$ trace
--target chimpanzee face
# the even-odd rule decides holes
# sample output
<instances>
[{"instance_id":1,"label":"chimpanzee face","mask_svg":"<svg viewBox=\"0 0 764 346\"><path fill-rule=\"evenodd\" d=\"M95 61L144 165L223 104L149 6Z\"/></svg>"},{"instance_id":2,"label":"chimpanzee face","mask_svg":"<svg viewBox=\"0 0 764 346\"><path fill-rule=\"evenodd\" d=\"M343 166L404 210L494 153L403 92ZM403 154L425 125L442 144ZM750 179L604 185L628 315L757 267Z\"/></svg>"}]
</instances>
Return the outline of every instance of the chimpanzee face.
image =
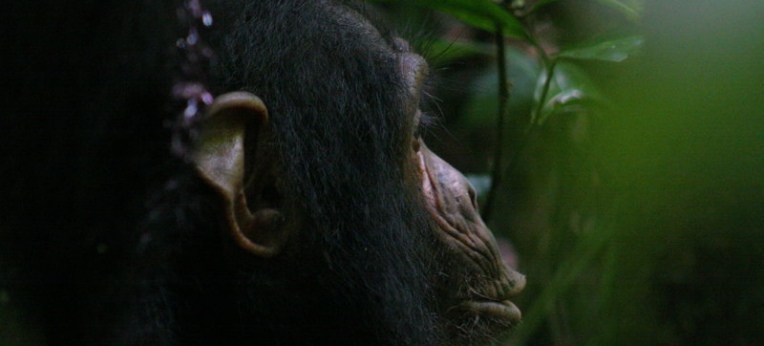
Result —
<instances>
[{"instance_id":1,"label":"chimpanzee face","mask_svg":"<svg viewBox=\"0 0 764 346\"><path fill-rule=\"evenodd\" d=\"M497 247L496 240L479 215L476 194L472 186L462 174L427 148L421 135L423 113L418 106L428 71L428 65L423 58L412 51L407 42L397 38L392 46L399 51L401 74L407 85L412 98L411 116L414 120L412 143L412 150L422 190L435 231L438 240L444 245L446 262L451 264L445 268L437 283L447 292L443 298L447 318L452 322L451 329L452 337L476 342L480 336L492 335L518 323L522 317L520 311L509 299L521 291L525 284L525 277L504 265Z\"/></svg>"}]
</instances>

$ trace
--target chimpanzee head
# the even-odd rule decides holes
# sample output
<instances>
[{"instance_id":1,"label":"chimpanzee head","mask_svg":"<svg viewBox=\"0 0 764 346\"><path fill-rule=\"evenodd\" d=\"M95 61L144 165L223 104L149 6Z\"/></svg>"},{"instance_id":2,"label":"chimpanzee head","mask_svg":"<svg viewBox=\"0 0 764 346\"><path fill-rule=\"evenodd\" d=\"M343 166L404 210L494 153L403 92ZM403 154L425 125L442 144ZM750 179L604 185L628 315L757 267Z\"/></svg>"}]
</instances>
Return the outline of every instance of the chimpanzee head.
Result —
<instances>
[{"instance_id":1,"label":"chimpanzee head","mask_svg":"<svg viewBox=\"0 0 764 346\"><path fill-rule=\"evenodd\" d=\"M313 267L308 292L292 291L288 294L306 296L321 292L309 305L357 330L379 339L420 341L416 335L428 335L430 341L444 338L437 333L449 334L449 342L476 344L519 321L520 312L508 299L522 289L524 278L503 265L493 237L478 214L474 189L460 173L429 151L420 136L424 121L420 106L428 65L403 39L377 29L356 7L333 2L264 2L246 4L219 20L231 26L216 41L220 62L217 69L222 90L200 125L202 133L193 157L199 173L221 196L230 237L262 266L276 266L285 261L290 262L278 280L293 283L295 272ZM281 319L292 320L300 306L295 307ZM279 292L250 293L271 298Z\"/></svg>"},{"instance_id":2,"label":"chimpanzee head","mask_svg":"<svg viewBox=\"0 0 764 346\"><path fill-rule=\"evenodd\" d=\"M13 174L2 182L12 204L4 232L11 234L33 282L48 283L36 289L49 338L55 342L101 342L118 344L413 345L484 345L520 320L520 311L508 300L523 288L524 278L504 265L493 237L477 213L475 192L460 173L428 150L421 136L427 118L420 106L428 65L404 40L370 22L362 7L348 1L255 0L162 1L110 1L100 5L85 0L64 6L50 0L18 15L29 20L14 22L13 68L8 79L23 86L12 94L2 144L16 143L14 154L2 159L4 168L13 167ZM206 29L177 41L175 17L179 3L192 3L185 11L201 10ZM195 92L207 109L187 112L173 108L172 94ZM34 38L48 43L39 55L22 41ZM204 84L176 88L189 75L204 78ZM197 49L202 41L205 47L177 59L174 49ZM29 217L30 211L46 211L44 218ZM62 60L41 58L61 51ZM37 157L29 164L14 157Z\"/></svg>"}]
</instances>

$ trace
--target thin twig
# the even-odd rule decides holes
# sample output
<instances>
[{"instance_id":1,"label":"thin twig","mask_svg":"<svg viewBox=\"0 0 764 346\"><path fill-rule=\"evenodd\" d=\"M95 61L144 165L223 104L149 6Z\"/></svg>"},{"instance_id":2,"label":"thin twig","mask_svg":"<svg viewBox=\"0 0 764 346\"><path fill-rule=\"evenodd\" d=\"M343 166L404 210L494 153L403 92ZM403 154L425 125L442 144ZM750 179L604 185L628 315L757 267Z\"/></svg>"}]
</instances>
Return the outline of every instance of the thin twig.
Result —
<instances>
[{"instance_id":1,"label":"thin twig","mask_svg":"<svg viewBox=\"0 0 764 346\"><path fill-rule=\"evenodd\" d=\"M543 108L546 103L546 99L552 83L554 76L554 70L556 66L556 60L554 60L547 64L546 79L536 108L533 112L531 118L531 122L530 126L533 127L540 125L541 121L541 115L543 111Z\"/></svg>"},{"instance_id":2,"label":"thin twig","mask_svg":"<svg viewBox=\"0 0 764 346\"><path fill-rule=\"evenodd\" d=\"M507 113L510 94L507 71L507 63L505 46L505 42L502 25L497 23L495 38L497 52L498 66L499 90L499 99L497 119L497 130L496 149L493 162L493 167L491 185L482 214L483 219L487 222L490 218L497 195L497 191L502 179L503 167L503 152L504 142L505 120Z\"/></svg>"}]
</instances>

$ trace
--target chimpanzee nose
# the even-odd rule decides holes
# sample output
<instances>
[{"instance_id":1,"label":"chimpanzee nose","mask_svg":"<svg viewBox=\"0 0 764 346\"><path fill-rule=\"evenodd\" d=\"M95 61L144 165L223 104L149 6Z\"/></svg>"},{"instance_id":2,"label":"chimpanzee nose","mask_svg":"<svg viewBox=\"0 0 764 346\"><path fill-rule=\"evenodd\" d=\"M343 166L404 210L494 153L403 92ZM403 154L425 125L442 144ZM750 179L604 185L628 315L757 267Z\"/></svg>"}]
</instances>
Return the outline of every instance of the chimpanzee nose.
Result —
<instances>
[{"instance_id":1,"label":"chimpanzee nose","mask_svg":"<svg viewBox=\"0 0 764 346\"><path fill-rule=\"evenodd\" d=\"M423 144L419 151L425 162L427 173L435 191L431 197L436 198L440 208L449 214L456 215L471 221L476 221L480 219L477 202L477 194L474 188L464 175L445 161L432 152Z\"/></svg>"}]
</instances>

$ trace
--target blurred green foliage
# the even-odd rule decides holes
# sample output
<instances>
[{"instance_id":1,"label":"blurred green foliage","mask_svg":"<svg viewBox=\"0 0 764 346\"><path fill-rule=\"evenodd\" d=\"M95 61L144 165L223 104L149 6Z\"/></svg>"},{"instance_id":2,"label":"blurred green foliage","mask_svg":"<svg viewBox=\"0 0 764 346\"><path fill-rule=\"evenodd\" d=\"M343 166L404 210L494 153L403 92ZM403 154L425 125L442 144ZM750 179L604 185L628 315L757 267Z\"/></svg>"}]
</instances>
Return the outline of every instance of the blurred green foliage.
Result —
<instances>
[{"instance_id":1,"label":"blurred green foliage","mask_svg":"<svg viewBox=\"0 0 764 346\"><path fill-rule=\"evenodd\" d=\"M444 157L485 184L497 147L505 146L504 182L498 188L498 209L488 221L498 236L512 240L529 286L518 299L525 321L502 345L764 345L764 225L764 48L764 1L599 0L516 0L498 4L492 1L427 1L386 3L385 10L434 19L425 22L437 43L427 46L431 50L447 48L447 52L426 54L448 58L436 61L443 86L435 91L447 130L433 131L428 138ZM495 142L498 97L496 55L491 47L496 22L509 27L507 68L512 87L506 131L510 137L502 143ZM494 12L498 9L513 17L513 22Z\"/></svg>"}]
</instances>

